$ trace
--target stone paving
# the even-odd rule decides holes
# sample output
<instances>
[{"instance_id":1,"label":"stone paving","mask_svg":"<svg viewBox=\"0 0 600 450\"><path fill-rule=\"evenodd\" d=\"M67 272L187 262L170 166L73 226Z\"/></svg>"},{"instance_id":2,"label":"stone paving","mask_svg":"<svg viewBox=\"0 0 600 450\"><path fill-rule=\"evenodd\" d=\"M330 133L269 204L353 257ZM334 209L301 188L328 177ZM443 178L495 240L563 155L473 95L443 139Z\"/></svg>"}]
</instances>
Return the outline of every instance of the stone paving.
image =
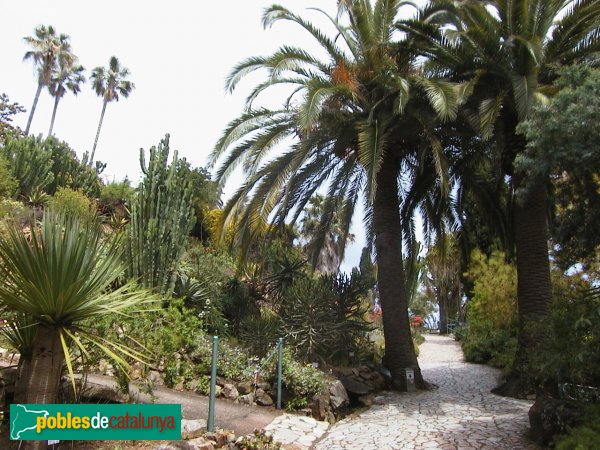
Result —
<instances>
[{"instance_id":1,"label":"stone paving","mask_svg":"<svg viewBox=\"0 0 600 450\"><path fill-rule=\"evenodd\" d=\"M372 407L335 424L326 432L327 424L304 417L287 415L276 418L267 428L267 432L289 449L344 450L501 450L538 449L523 437L528 427L528 411L532 402L509 399L490 394L490 390L496 386L499 371L490 367L465 363L459 344L449 338L436 335L427 335L425 343L421 345L420 366L426 380L437 385L438 389L424 392L408 393L386 392L377 397Z\"/></svg>"}]
</instances>

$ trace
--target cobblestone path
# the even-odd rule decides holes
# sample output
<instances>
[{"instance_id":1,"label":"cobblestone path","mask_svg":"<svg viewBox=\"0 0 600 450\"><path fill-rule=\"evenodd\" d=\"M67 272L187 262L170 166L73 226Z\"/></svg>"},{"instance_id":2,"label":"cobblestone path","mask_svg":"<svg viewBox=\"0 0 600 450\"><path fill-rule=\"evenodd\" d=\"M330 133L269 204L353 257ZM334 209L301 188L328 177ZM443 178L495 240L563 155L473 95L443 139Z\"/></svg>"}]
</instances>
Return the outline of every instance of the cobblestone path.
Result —
<instances>
[{"instance_id":1,"label":"cobblestone path","mask_svg":"<svg viewBox=\"0 0 600 450\"><path fill-rule=\"evenodd\" d=\"M333 425L313 447L317 450L431 450L501 450L538 449L523 437L528 427L528 411L532 402L503 398L490 393L491 389L496 386L499 372L487 366L465 363L459 344L450 338L437 335L426 335L427 341L422 345L419 360L425 379L440 388L431 391L412 393L387 392L376 398L375 405L361 413L347 418Z\"/></svg>"}]
</instances>

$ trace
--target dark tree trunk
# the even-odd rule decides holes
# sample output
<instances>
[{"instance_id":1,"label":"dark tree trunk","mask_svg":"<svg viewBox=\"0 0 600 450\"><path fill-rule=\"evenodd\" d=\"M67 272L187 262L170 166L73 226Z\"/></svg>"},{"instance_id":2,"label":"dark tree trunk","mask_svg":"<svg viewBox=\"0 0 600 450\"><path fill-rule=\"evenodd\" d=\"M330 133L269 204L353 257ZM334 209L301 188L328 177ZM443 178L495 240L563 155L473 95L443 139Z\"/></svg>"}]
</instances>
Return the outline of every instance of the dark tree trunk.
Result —
<instances>
[{"instance_id":1,"label":"dark tree trunk","mask_svg":"<svg viewBox=\"0 0 600 450\"><path fill-rule=\"evenodd\" d=\"M13 403L26 403L27 385L27 379L26 374L30 373L31 369L32 358L30 354L24 353L26 354L21 354L18 364L17 371L17 376L15 382L15 387L13 399Z\"/></svg>"},{"instance_id":2,"label":"dark tree trunk","mask_svg":"<svg viewBox=\"0 0 600 450\"><path fill-rule=\"evenodd\" d=\"M25 403L34 404L47 404L55 402L60 382L64 360L64 354L62 348L58 330L54 327L46 325L39 325L34 342L30 367L27 373L23 372L23 380L25 384L26 393L25 398ZM23 441L22 450L45 450L47 447L47 441Z\"/></svg>"},{"instance_id":3,"label":"dark tree trunk","mask_svg":"<svg viewBox=\"0 0 600 450\"><path fill-rule=\"evenodd\" d=\"M53 128L54 126L57 109L60 99L60 97L56 96L55 98L52 116L48 134L48 136L51 136L52 134Z\"/></svg>"},{"instance_id":4,"label":"dark tree trunk","mask_svg":"<svg viewBox=\"0 0 600 450\"><path fill-rule=\"evenodd\" d=\"M439 322L439 331L440 335L446 335L448 332L448 299L443 294L439 296L438 302L440 319Z\"/></svg>"},{"instance_id":5,"label":"dark tree trunk","mask_svg":"<svg viewBox=\"0 0 600 450\"><path fill-rule=\"evenodd\" d=\"M523 205L516 203L514 210L514 221L517 262L518 286L518 305L520 327L522 331L526 324L544 318L549 314L552 294L548 253L547 195L546 186L540 181ZM529 342L526 338L526 333L521 333L522 337L521 344L528 346Z\"/></svg>"},{"instance_id":6,"label":"dark tree trunk","mask_svg":"<svg viewBox=\"0 0 600 450\"><path fill-rule=\"evenodd\" d=\"M37 105L41 92L43 85L40 81L38 85L32 106L26 127L25 131L25 135L28 135L32 121Z\"/></svg>"},{"instance_id":7,"label":"dark tree trunk","mask_svg":"<svg viewBox=\"0 0 600 450\"><path fill-rule=\"evenodd\" d=\"M515 244L517 261L517 273L518 283L517 287L519 322L518 348L514 364L505 384L499 387L495 392L502 395L522 398L536 390L527 374L527 363L529 354L533 351L532 347L540 338L535 329L535 323L541 321L549 315L552 298L552 290L548 252L547 191L544 183L541 179L533 189L523 204L515 202L513 210Z\"/></svg>"},{"instance_id":8,"label":"dark tree trunk","mask_svg":"<svg viewBox=\"0 0 600 450\"><path fill-rule=\"evenodd\" d=\"M399 165L395 158L386 155L378 174L376 192L373 208L373 221L378 269L378 288L380 296L385 342L385 363L391 373L394 388L400 390L407 390L405 369L411 368L414 370L415 382L418 388L425 389L426 385L422 377L415 353L410 329L402 255L402 234L399 207L398 186Z\"/></svg>"},{"instance_id":9,"label":"dark tree trunk","mask_svg":"<svg viewBox=\"0 0 600 450\"><path fill-rule=\"evenodd\" d=\"M102 125L105 112L107 104L107 100L104 100L100 118L94 143L92 151L90 156L89 165L91 167L93 163L94 158L97 145Z\"/></svg>"}]
</instances>

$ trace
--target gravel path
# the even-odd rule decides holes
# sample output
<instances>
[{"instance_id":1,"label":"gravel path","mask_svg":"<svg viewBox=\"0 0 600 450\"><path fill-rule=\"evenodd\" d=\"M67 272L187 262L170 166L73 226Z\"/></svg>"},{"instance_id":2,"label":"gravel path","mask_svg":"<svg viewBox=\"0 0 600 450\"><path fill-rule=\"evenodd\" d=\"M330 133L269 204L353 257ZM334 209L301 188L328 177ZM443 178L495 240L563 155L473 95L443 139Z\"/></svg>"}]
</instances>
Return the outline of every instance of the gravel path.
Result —
<instances>
[{"instance_id":1,"label":"gravel path","mask_svg":"<svg viewBox=\"0 0 600 450\"><path fill-rule=\"evenodd\" d=\"M503 398L490 393L491 389L496 386L499 372L487 366L465 363L459 344L449 338L436 335L427 335L425 343L421 346L420 365L426 380L437 385L438 389L426 392L408 393L385 392L376 399L376 404L358 415L344 419L331 427L322 439L312 447L318 450L380 450L391 449L424 450L430 449L459 450L538 449L523 437L528 427L528 411L532 402Z\"/></svg>"}]
</instances>

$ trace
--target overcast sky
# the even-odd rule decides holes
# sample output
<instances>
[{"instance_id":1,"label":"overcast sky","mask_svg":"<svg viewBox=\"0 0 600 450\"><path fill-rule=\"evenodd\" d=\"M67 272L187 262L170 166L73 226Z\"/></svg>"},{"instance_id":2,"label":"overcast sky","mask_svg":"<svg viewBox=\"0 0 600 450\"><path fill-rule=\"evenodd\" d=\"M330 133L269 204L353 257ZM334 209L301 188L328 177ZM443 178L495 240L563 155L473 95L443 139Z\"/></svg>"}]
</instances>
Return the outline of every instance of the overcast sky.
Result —
<instances>
[{"instance_id":1,"label":"overcast sky","mask_svg":"<svg viewBox=\"0 0 600 450\"><path fill-rule=\"evenodd\" d=\"M293 24L281 22L265 31L261 25L262 10L274 2L268 0L200 1L148 1L106 0L97 4L71 0L21 0L3 2L0 32L0 90L29 110L36 90L36 75L30 61L23 61L23 55L29 49L23 40L39 25L53 25L58 32L70 35L73 50L89 76L91 68L106 65L113 54L129 69L136 88L128 98L108 104L95 158L108 164L103 176L107 181L120 180L127 176L136 184L140 177L139 148L150 149L168 132L171 136L171 146L195 166L205 166L208 156L225 125L240 113L245 96L257 78L248 78L233 95L224 91L224 78L236 63L249 56L268 54L283 43L300 45L310 50L314 44L308 34ZM77 97L69 93L60 102L54 129L55 136L67 142L81 155L92 148L102 104L88 82ZM54 100L43 90L32 123L31 134L47 134ZM314 18L305 8L315 5L335 15L336 0L279 0L280 4ZM359 239L349 250L345 269L358 264L363 238L361 217L357 217L353 230ZM15 118L15 124L25 129L28 112ZM267 106L280 100L276 95L263 99ZM227 191L235 189L229 184Z\"/></svg>"}]
</instances>

